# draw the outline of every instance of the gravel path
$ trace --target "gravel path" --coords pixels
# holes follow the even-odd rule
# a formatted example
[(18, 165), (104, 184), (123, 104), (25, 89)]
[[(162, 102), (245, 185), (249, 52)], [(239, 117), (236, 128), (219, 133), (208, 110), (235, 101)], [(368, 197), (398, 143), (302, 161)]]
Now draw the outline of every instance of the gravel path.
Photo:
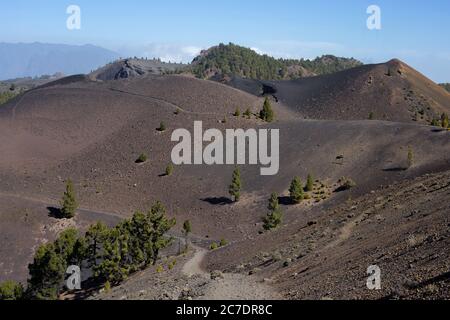
[[(281, 299), (281, 297), (275, 292), (273, 288), (251, 276), (240, 274), (232, 274), (228, 273), (222, 274), (217, 272), (213, 272), (217, 277), (213, 280), (209, 281), (206, 286), (204, 286), (202, 294), (193, 298), (197, 300), (266, 300)], [(211, 278), (211, 275), (204, 270), (201, 265), (207, 253), (207, 250), (197, 247), (193, 247), (196, 251), (193, 257), (187, 261), (182, 270), (183, 274), (189, 277), (198, 276), (206, 278)]]

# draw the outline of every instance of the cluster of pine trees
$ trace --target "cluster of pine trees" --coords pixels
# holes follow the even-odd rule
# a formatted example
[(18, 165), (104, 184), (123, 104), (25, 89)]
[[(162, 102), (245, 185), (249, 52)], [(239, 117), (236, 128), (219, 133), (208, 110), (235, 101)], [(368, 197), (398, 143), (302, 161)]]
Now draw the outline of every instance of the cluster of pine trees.
[(233, 75), (251, 79), (268, 80), (295, 79), (303, 77), (305, 72), (318, 75), (332, 73), (360, 65), (362, 63), (354, 59), (339, 58), (334, 56), (328, 55), (312, 60), (276, 59), (267, 55), (260, 55), (253, 50), (230, 43), (227, 45), (223, 44), (209, 49), (206, 53), (196, 58), (193, 62), (191, 68), (193, 73), (200, 78), (206, 78), (212, 73), (218, 73), (224, 75)]
[[(270, 99), (266, 97), (262, 108), (257, 116), (262, 120), (269, 123), (274, 121), (275, 119), (275, 114), (271, 104)], [(251, 108), (247, 108), (243, 114), (242, 112), (242, 116), (247, 119), (251, 119), (252, 113), (250, 109)], [(241, 111), (239, 107), (238, 106), (233, 114), (234, 117), (240, 117), (241, 115)]]
[[(263, 218), (263, 228), (267, 231), (278, 228), (282, 222), (283, 214), (280, 206), (278, 193), (272, 193), (272, 194), (269, 200), (268, 209), (268, 213)], [(306, 184), (304, 185), (299, 177), (294, 177), (289, 188), (289, 198), (291, 203), (298, 204), (307, 198), (305, 197), (306, 193), (314, 191), (314, 179), (312, 175), (308, 173)], [(232, 181), (229, 187), (229, 193), (234, 202), (239, 202), (241, 195), (242, 185), (240, 169), (236, 166), (232, 176)]]
[[(84, 236), (80, 236), (76, 229), (70, 229), (63, 231), (54, 242), (41, 245), (36, 252), (33, 261), (29, 266), (29, 275), (28, 286), (22, 295), (28, 299), (57, 299), (64, 282), (66, 270), (71, 265), (79, 266), (81, 270), (92, 272), (92, 280), (96, 283), (118, 284), (124, 280), (131, 274), (156, 263), (160, 250), (166, 247), (171, 243), (172, 239), (166, 236), (167, 232), (176, 224), (175, 219), (167, 219), (166, 210), (161, 202), (156, 202), (148, 212), (136, 212), (131, 219), (125, 220), (115, 227), (111, 228), (100, 222), (90, 226)], [(6, 292), (5, 297), (12, 297), (19, 300), (20, 285), (8, 283), (0, 286)]]
[[(263, 225), (264, 229), (268, 231), (276, 228), (282, 223), (283, 215), (280, 207), (278, 194), (274, 193), (270, 197), (268, 207), (269, 211), (263, 219)], [(306, 185), (303, 185), (299, 177), (294, 177), (291, 183), (289, 190), (290, 195), (289, 196), (291, 203), (298, 204), (302, 202), (305, 198), (305, 193), (313, 191), (314, 185), (314, 180), (311, 174), (308, 174)]]
[(308, 174), (307, 180), (305, 186), (303, 186), (301, 179), (298, 177), (294, 177), (294, 178), (291, 183), (289, 190), (290, 194), (290, 199), (292, 203), (297, 204), (301, 203), (305, 198), (305, 193), (313, 191), (314, 185), (314, 180), (311, 174)]

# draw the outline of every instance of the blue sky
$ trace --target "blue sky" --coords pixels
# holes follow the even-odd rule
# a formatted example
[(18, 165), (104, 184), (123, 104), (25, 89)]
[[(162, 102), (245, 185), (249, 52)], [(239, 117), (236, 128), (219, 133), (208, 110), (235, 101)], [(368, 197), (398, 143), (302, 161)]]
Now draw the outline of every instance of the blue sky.
[[(187, 1), (175, 0), (158, 1), (148, 0), (70, 0), (43, 0), (35, 1), (16, 0), (3, 3), (0, 13), (0, 42), (36, 42), (79, 44), (93, 44), (117, 51), (123, 55), (154, 56), (161, 57), (165, 60), (180, 60), (189, 61), (201, 49), (220, 43), (234, 42), (279, 57), (301, 57), (310, 58), (327, 53), (358, 58), (367, 63), (385, 61), (395, 57), (403, 60), (438, 82), (450, 82), (450, 1), (446, 0), (370, 0), (276, 0), (224, 0), (220, 1), (208, 0)], [(66, 8), (73, 3), (81, 8), (81, 30), (69, 31), (66, 27)], [(382, 30), (371, 31), (366, 28), (367, 7), (374, 4), (381, 8)]]

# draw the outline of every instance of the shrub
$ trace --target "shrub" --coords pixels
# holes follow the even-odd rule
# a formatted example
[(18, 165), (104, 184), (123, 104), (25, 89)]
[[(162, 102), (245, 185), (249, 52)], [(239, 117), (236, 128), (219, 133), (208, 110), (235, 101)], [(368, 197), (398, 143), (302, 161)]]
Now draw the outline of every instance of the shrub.
[(109, 293), (111, 290), (111, 283), (109, 281), (106, 281), (105, 285), (104, 283), (104, 289), (106, 293)]
[(247, 118), (248, 119), (250, 119), (252, 114), (250, 109), (249, 108), (244, 112), (243, 116)]
[(172, 164), (170, 164), (166, 167), (165, 174), (167, 176), (171, 176), (173, 172), (174, 168)]
[(219, 247), (218, 244), (216, 242), (214, 242), (210, 245), (210, 249), (213, 250), (219, 249), (217, 248)]
[(237, 107), (233, 115), (236, 117), (240, 117), (241, 113), (240, 109), (238, 108)]
[(158, 131), (163, 132), (166, 130), (166, 127), (164, 122), (161, 122), (159, 128), (157, 128)]
[(340, 185), (339, 191), (340, 190), (342, 191), (349, 190), (357, 185), (356, 184), (352, 179), (344, 177), (342, 177), (338, 182)]
[(168, 265), (168, 269), (171, 270), (174, 268), (177, 262), (176, 259), (172, 260)]
[(148, 156), (144, 153), (141, 153), (135, 162), (139, 164), (144, 163), (148, 160)]
[(228, 243), (226, 239), (221, 239), (220, 242), (220, 247), (223, 247), (228, 245)]

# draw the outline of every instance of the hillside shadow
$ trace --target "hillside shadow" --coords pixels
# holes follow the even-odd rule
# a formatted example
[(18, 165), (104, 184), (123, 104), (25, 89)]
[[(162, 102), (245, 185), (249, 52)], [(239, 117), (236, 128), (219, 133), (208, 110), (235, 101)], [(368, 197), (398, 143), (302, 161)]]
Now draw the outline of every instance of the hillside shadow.
[(406, 171), (409, 169), (406, 167), (394, 167), (390, 168), (386, 168), (382, 170), (385, 172), (399, 172)]
[(349, 190), (352, 189), (347, 186), (340, 186), (338, 187), (332, 192), (337, 193), (344, 192)]
[(280, 205), (287, 205), (285, 206), (293, 205), (295, 204), (293, 200), (292, 201), (291, 197), (287, 196), (280, 196), (278, 199)]
[(228, 205), (233, 204), (233, 202), (230, 198), (224, 197), (210, 197), (202, 199), (201, 200), (201, 201), (206, 202), (212, 205)]
[(64, 295), (66, 300), (85, 300), (90, 297), (99, 292), (99, 290), (103, 289), (104, 285), (102, 281), (96, 279), (90, 278), (81, 282), (83, 283), (81, 283), (82, 290), (68, 291), (62, 294)]
[[(448, 282), (450, 279), (450, 272), (446, 272), (429, 279), (425, 280), (421, 282), (409, 284), (405, 284), (403, 285), (406, 289), (411, 290), (417, 290), (426, 287), (430, 285), (436, 285), (436, 283), (444, 282)], [(397, 299), (397, 300), (402, 298), (405, 296), (395, 292), (381, 298), (379, 299), (382, 300), (390, 300)]]
[(59, 208), (51, 207), (47, 207), (48, 212), (48, 216), (53, 218), (60, 219), (62, 218), (62, 213), (60, 209)]
[(345, 191), (345, 188), (341, 186), (337, 188), (332, 192), (336, 193), (339, 193)]
[(414, 289), (423, 288), (427, 286), (441, 282), (448, 282), (450, 279), (450, 272), (446, 272), (429, 279), (423, 281), (416, 284), (410, 286), (410, 289)]

